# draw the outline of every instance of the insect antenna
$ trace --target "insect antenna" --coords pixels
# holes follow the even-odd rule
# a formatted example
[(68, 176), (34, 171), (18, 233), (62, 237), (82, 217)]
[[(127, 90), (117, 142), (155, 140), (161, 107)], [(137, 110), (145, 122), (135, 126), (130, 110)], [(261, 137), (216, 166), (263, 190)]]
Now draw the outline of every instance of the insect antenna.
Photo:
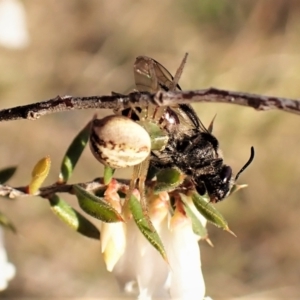
[(254, 148), (252, 145), (251, 150), (251, 152), (250, 157), (248, 161), (246, 163), (240, 170), (237, 174), (235, 178), (235, 180), (237, 180), (242, 172), (250, 165), (254, 158), (255, 154)]

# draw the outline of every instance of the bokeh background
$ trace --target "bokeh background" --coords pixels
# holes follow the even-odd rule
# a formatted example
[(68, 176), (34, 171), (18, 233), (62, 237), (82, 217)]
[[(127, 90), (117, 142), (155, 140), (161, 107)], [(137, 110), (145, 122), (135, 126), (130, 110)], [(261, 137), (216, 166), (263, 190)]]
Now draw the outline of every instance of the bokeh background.
[[(82, 96), (108, 94), (112, 91), (125, 92), (133, 87), (132, 67), (136, 56), (145, 55), (155, 58), (174, 73), (186, 51), (190, 55), (180, 83), (184, 89), (196, 89), (209, 87), (286, 97), (297, 98), (300, 94), (300, 3), (296, 0), (208, 0), (148, 1), (120, 0), (109, 1), (91, 0), (28, 0), (24, 2), (30, 42), (26, 48), (17, 50), (0, 47), (0, 108), (6, 108), (40, 101), (66, 94)], [(216, 247), (211, 248), (205, 242), (200, 242), (204, 276), (208, 294), (215, 299), (295, 299), (300, 296), (300, 227), (299, 223), (300, 209), (300, 116), (279, 112), (258, 112), (253, 109), (225, 104), (198, 104), (196, 110), (205, 125), (217, 114), (214, 130), (223, 150), (226, 163), (237, 170), (248, 160), (250, 145), (256, 148), (256, 160), (240, 178), (239, 183), (248, 183), (249, 187), (219, 204), (218, 208), (227, 219), (237, 238), (209, 225), (210, 238)], [(13, 219), (19, 230), (19, 235), (6, 234), (6, 244), (10, 259), (17, 266), (17, 275), (8, 288), (0, 297), (15, 299), (19, 297), (42, 299), (73, 297), (107, 299), (122, 296), (112, 275), (105, 270), (98, 243), (83, 237), (69, 229), (52, 214), (46, 201), (39, 198), (27, 198), (14, 201), (1, 200), (0, 209)], [(15, 186), (28, 184), (32, 166), (42, 157), (48, 154), (52, 159), (52, 171), (46, 183), (50, 184), (56, 180), (62, 156), (74, 136), (91, 119), (95, 110), (67, 112), (44, 117), (37, 121), (15, 121), (0, 124), (0, 167), (19, 165), (18, 173), (9, 183)], [(72, 178), (72, 182), (84, 182), (101, 175), (102, 168), (86, 150)], [(118, 176), (128, 176), (128, 170), (119, 171)], [(75, 198), (65, 197), (72, 205), (76, 206)], [(100, 116), (110, 111), (98, 111)]]

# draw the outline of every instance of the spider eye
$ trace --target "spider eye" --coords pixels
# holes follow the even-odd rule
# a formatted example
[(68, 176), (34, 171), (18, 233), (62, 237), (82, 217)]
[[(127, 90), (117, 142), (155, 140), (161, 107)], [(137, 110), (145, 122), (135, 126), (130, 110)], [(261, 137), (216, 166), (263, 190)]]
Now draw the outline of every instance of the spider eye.
[(224, 183), (230, 180), (232, 176), (232, 171), (231, 167), (227, 166), (223, 166), (223, 167), (220, 173), (220, 177), (221, 179)]

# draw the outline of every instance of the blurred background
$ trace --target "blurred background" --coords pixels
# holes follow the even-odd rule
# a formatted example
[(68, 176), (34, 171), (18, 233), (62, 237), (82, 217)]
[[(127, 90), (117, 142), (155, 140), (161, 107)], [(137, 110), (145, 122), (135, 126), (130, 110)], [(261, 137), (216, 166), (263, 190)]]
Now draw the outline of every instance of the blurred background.
[[(0, 46), (0, 109), (41, 101), (67, 94), (83, 96), (108, 94), (112, 91), (125, 92), (134, 87), (132, 67), (136, 56), (145, 55), (155, 58), (174, 74), (185, 52), (190, 54), (180, 83), (183, 89), (198, 89), (211, 87), (269, 95), (296, 98), (300, 96), (300, 5), (298, 0), (253, 0), (249, 1), (215, 0), (142, 1), (126, 0), (121, 1), (79, 0), (28, 0), (24, 2), (28, 34), (21, 48), (10, 46)], [(300, 297), (299, 279), (300, 275), (300, 183), (300, 116), (279, 112), (258, 112), (248, 108), (225, 104), (202, 104), (195, 107), (203, 123), (208, 124), (216, 113), (214, 131), (224, 153), (225, 160), (236, 172), (248, 159), (250, 146), (255, 146), (256, 159), (240, 178), (238, 183), (248, 183), (249, 187), (216, 206), (228, 220), (231, 229), (237, 234), (237, 239), (221, 230), (209, 225), (210, 238), (216, 247), (212, 248), (204, 242), (200, 242), (204, 277), (208, 295), (215, 299), (292, 299)], [(6, 234), (6, 244), (9, 258), (17, 266), (17, 274), (1, 297), (11, 298), (26, 297), (30, 298), (87, 297), (112, 299), (111, 295), (123, 297), (112, 275), (105, 270), (98, 242), (84, 237), (69, 229), (52, 214), (46, 201), (39, 198), (27, 198), (13, 201), (1, 200), (0, 207), (15, 223), (20, 235)], [(9, 183), (14, 186), (28, 184), (31, 170), (36, 161), (48, 154), (52, 159), (52, 170), (46, 184), (54, 182), (57, 178), (62, 156), (74, 136), (91, 119), (95, 110), (69, 112), (46, 116), (37, 121), (15, 121), (0, 124), (0, 169), (14, 164), (19, 166), (17, 173)], [(84, 182), (101, 175), (102, 169), (87, 148), (75, 171), (72, 182)], [(117, 173), (118, 177), (128, 176), (128, 169)], [(63, 196), (75, 207), (75, 198)], [(99, 116), (110, 113), (109, 111), (98, 111)]]

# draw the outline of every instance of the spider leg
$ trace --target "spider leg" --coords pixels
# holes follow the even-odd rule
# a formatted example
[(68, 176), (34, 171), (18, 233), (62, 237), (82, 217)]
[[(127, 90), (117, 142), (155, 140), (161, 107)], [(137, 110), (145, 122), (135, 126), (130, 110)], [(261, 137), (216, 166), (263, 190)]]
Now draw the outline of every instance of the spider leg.
[(146, 196), (145, 183), (147, 175), (150, 162), (150, 157), (146, 158), (141, 164), (134, 166), (133, 174), (130, 182), (129, 189), (126, 196), (124, 205), (125, 209), (128, 205), (129, 199), (135, 187), (136, 189), (137, 180), (138, 182), (138, 188), (140, 195), (140, 201), (143, 213), (151, 230), (152, 230), (154, 233), (155, 229), (150, 219), (148, 211), (148, 208)]

